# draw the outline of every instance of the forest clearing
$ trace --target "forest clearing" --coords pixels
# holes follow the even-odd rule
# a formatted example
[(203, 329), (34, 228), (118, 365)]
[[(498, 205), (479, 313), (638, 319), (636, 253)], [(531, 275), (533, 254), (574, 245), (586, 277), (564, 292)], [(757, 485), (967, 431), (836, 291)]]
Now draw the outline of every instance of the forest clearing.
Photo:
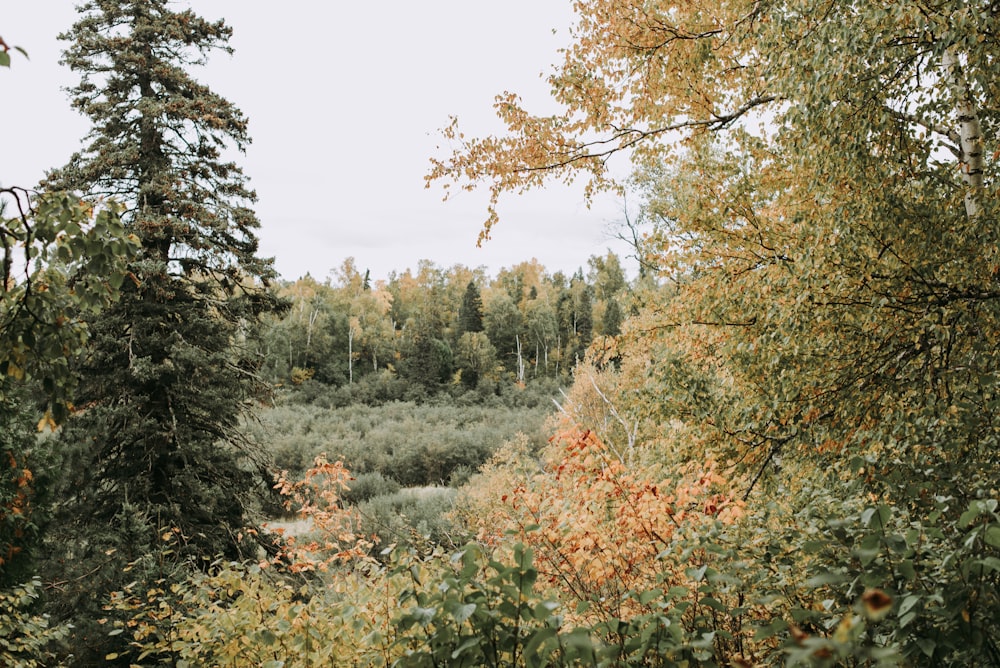
[[(1000, 666), (1000, 229), (998, 214), (1000, 4), (983, 0), (865, 2), (579, 0), (567, 45), (545, 78), (556, 112), (535, 113), (514, 91), (493, 101), (501, 131), (468, 134), (459, 118), (447, 119), (423, 179), (450, 198), (485, 191), (480, 242), (504, 228), (503, 203), (527, 192), (582, 183), (588, 198), (610, 192), (629, 204), (615, 234), (630, 250), (582, 256), (576, 271), (551, 269), (532, 257), (498, 269), (423, 261), (376, 277), (356, 258), (344, 259), (325, 276), (282, 277), (260, 251), (256, 196), (238, 161), (250, 142), (248, 117), (194, 76), (214, 52), (230, 52), (231, 27), (168, 0), (88, 0), (64, 35), (62, 63), (75, 76), (68, 103), (90, 123), (82, 144), (38, 183), (0, 186), (3, 289), (0, 293), (0, 666), (735, 666)], [(4, 31), (0, 44), (0, 80), (32, 51)], [(620, 158), (630, 165), (625, 178), (610, 168)]]

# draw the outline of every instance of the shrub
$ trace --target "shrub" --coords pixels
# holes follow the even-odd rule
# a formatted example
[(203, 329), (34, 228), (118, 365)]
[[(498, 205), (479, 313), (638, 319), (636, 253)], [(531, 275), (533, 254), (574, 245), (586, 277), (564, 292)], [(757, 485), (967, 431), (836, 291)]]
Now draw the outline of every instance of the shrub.
[(375, 497), (357, 506), (365, 528), (377, 536), (379, 545), (391, 545), (396, 544), (410, 546), (443, 545), (453, 547), (464, 540), (456, 535), (456, 528), (450, 519), (449, 513), (453, 507), (457, 490), (441, 487), (406, 488), (390, 495)]
[(390, 478), (386, 478), (381, 472), (375, 471), (358, 475), (354, 480), (350, 481), (349, 486), (342, 494), (344, 502), (356, 505), (376, 497), (391, 495), (399, 492), (401, 488), (398, 482)]
[(55, 658), (48, 648), (60, 642), (68, 636), (69, 627), (65, 625), (50, 625), (48, 616), (32, 614), (31, 610), (38, 600), (42, 585), (37, 577), (26, 583), (0, 590), (0, 665), (16, 668), (31, 668), (48, 665)]

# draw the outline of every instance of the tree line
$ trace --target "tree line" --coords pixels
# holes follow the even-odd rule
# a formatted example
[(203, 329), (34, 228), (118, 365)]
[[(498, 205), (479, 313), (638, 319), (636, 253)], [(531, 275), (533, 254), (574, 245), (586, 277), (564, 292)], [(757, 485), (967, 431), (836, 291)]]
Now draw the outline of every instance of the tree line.
[(453, 386), (474, 390), (482, 381), (495, 384), (524, 383), (535, 378), (567, 378), (595, 338), (616, 336), (620, 332), (624, 309), (628, 309), (630, 286), (617, 255), (610, 253), (590, 258), (586, 276), (582, 269), (568, 277), (560, 271), (550, 275), (537, 261), (524, 262), (489, 276), (483, 268), (471, 269), (460, 265), (445, 269), (423, 260), (415, 271), (393, 272), (387, 280), (373, 281), (356, 267), (355, 259), (348, 259), (322, 283), (309, 276), (276, 285), (275, 294), (289, 304), (288, 312), (267, 319), (258, 343), (268, 377), (277, 383), (300, 384), (308, 380), (337, 387), (359, 383), (374, 377), (394, 377), (418, 396)]

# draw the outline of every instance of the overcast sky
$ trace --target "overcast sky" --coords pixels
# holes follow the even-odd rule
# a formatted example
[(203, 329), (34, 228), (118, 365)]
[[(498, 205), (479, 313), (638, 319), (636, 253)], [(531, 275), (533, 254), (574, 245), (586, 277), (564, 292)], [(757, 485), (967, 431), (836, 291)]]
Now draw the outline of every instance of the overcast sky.
[[(611, 248), (623, 256), (628, 252), (609, 232), (613, 223), (621, 218), (622, 203), (608, 196), (587, 210), (580, 189), (553, 184), (546, 191), (501, 200), (501, 223), (483, 249), (474, 245), (485, 215), (486, 193), (461, 193), (444, 203), (439, 185), (425, 190), (423, 178), (432, 155), (444, 156), (438, 131), (454, 113), (469, 136), (502, 130), (492, 111), (493, 96), (506, 90), (520, 93), (530, 108), (546, 113), (554, 111), (543, 77), (558, 60), (573, 19), (570, 0), (389, 0), (381, 2), (182, 0), (176, 3), (211, 19), (224, 18), (233, 29), (234, 56), (219, 53), (193, 75), (233, 102), (249, 117), (253, 143), (239, 161), (257, 193), (263, 255), (274, 256), (279, 273), (291, 280), (308, 272), (321, 279), (348, 256), (379, 279), (428, 259), (446, 267), (457, 263), (496, 269), (535, 257), (551, 271), (572, 271)], [(0, 14), (0, 37), (29, 51), (30, 61), (15, 53), (12, 69), (0, 71), (0, 184), (34, 186), (46, 170), (64, 164), (88, 130), (88, 121), (71, 110), (63, 88), (76, 82), (76, 76), (57, 64), (63, 44), (55, 38), (75, 21), (74, 0), (6, 1)]]

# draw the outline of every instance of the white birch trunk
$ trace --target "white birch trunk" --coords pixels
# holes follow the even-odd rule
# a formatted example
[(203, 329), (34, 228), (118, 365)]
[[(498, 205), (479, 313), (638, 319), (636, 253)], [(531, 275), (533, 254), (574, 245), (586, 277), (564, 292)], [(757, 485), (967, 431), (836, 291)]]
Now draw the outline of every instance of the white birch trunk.
[(521, 343), (518, 334), (515, 335), (518, 368), (517, 381), (524, 383), (524, 375), (525, 369), (523, 360)]
[(962, 178), (968, 188), (965, 198), (965, 206), (967, 214), (970, 218), (977, 216), (981, 209), (980, 199), (984, 181), (984, 171), (983, 138), (978, 113), (954, 46), (945, 51), (942, 62), (946, 79), (956, 99), (956, 108), (959, 124), (960, 148), (961, 152), (960, 163)]
[(317, 319), (319, 314), (319, 310), (312, 310), (308, 319), (307, 330), (307, 338), (305, 350), (308, 355), (311, 345), (311, 338), (313, 330), (314, 325)]
[(349, 334), (348, 338), (349, 350), (348, 354), (349, 370), (349, 384), (353, 384), (353, 344), (354, 332), (354, 328), (349, 326)]

